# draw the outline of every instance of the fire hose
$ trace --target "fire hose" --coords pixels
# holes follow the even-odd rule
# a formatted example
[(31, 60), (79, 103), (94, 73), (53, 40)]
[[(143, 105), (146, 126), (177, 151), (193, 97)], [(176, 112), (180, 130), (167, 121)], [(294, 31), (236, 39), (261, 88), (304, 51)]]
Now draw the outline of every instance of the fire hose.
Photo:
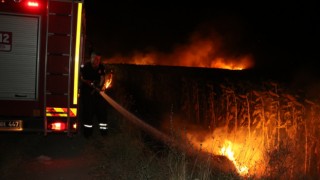
[(113, 74), (114, 73), (110, 73), (105, 76), (105, 81), (102, 87), (97, 87), (94, 82), (87, 81), (83, 80), (82, 81), (88, 85), (93, 88), (91, 94), (97, 92), (114, 108), (120, 113), (127, 119), (152, 135), (159, 140), (165, 143), (165, 144), (169, 144), (172, 145), (172, 140), (166, 135), (155, 128), (144, 122), (133, 114), (128, 111), (106, 94), (106, 90), (110, 88), (112, 84)]
[(144, 122), (140, 119), (128, 111), (115, 101), (103, 91), (100, 91), (100, 95), (114, 108), (125, 117), (132, 122), (144, 130), (155, 138), (166, 144), (168, 146), (172, 148), (175, 148), (181, 151), (186, 153), (186, 155), (200, 159), (204, 161), (211, 159), (209, 166), (210, 166), (224, 172), (236, 172), (235, 166), (232, 163), (227, 157), (223, 156), (219, 156), (202, 152), (202, 154), (199, 150), (188, 147), (188, 143), (183, 143), (175, 141), (175, 139), (171, 138), (155, 128)]
[(171, 139), (166, 135), (160, 131), (148, 124), (144, 122), (133, 114), (131, 113), (106, 94), (107, 90), (111, 88), (112, 84), (113, 74), (113, 72), (109, 73), (110, 74), (105, 75), (104, 82), (103, 86), (99, 87), (100, 86), (96, 86), (96, 83), (89, 81), (84, 80), (82, 79), (83, 82), (92, 88), (91, 95), (95, 93), (99, 93), (109, 104), (121, 114), (128, 120), (129, 120), (136, 125), (144, 130), (149, 134), (153, 136), (157, 139), (166, 144), (171, 145), (173, 144)]
[(103, 91), (100, 91), (100, 95), (113, 107), (120, 113), (129, 120), (138, 126), (145, 130), (150, 134), (151, 134), (161, 141), (166, 143), (167, 145), (168, 143), (170, 144), (172, 143), (170, 138), (155, 128), (144, 122), (140, 119), (134, 115), (124, 108), (119, 104), (115, 101)]
[(112, 75), (108, 77), (110, 78), (106, 78), (105, 83), (102, 89), (98, 88), (96, 88), (96, 89), (103, 98), (115, 109), (120, 113), (128, 120), (129, 120), (136, 125), (141, 128), (149, 134), (151, 135), (165, 144), (171, 147), (173, 147), (185, 152), (187, 155), (199, 158), (203, 158), (203, 160), (208, 160), (209, 157), (212, 160), (210, 165), (223, 171), (228, 172), (232, 172), (230, 171), (236, 172), (236, 170), (234, 166), (230, 160), (226, 157), (224, 156), (217, 156), (210, 154), (204, 153), (199, 153), (199, 150), (193, 149), (189, 147), (187, 143), (176, 142), (173, 138), (171, 138), (157, 129), (148, 124), (144, 122), (139, 118), (127, 110), (109, 96), (106, 93), (106, 89), (110, 88), (111, 86), (112, 79)]

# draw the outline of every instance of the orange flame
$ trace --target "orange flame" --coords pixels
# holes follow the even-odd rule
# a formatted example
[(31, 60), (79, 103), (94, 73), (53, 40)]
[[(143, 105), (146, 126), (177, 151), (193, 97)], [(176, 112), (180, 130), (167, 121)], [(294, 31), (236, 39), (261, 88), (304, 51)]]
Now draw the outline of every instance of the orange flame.
[(144, 65), (154, 65), (177, 66), (196, 67), (213, 68), (217, 68), (235, 70), (241, 70), (251, 68), (253, 65), (253, 59), (250, 54), (238, 55), (233, 55), (229, 53), (224, 49), (223, 49), (219, 39), (218, 38), (212, 39), (212, 37), (205, 38), (196, 34), (190, 38), (189, 43), (185, 44), (177, 45), (172, 52), (167, 54), (151, 50), (147, 52), (134, 52), (129, 56), (126, 57), (121, 55), (117, 55), (107, 60), (108, 62), (113, 63), (122, 63)]
[(112, 83), (113, 75), (114, 74), (110, 73), (105, 76), (105, 80), (102, 90), (105, 90), (112, 87)]
[[(249, 67), (251, 59), (249, 58), (251, 57), (243, 57), (240, 59), (231, 61), (227, 61), (221, 58), (219, 58), (212, 62), (211, 67), (213, 68), (217, 68), (233, 70), (240, 70), (247, 69)], [(238, 63), (235, 63), (236, 62)]]
[[(217, 155), (222, 155), (227, 157), (231, 161), (232, 161), (239, 174), (242, 176), (248, 176), (252, 175), (257, 177), (263, 174), (266, 166), (266, 161), (264, 156), (264, 152), (262, 147), (261, 140), (259, 137), (248, 138), (245, 133), (237, 132), (235, 137), (234, 134), (235, 132), (231, 133), (231, 134), (222, 129), (217, 129), (211, 134), (205, 133), (200, 131), (194, 132), (188, 132), (187, 137), (188, 141), (196, 148), (198, 148), (205, 152), (208, 152)], [(229, 140), (229, 139), (233, 139), (233, 142)]]
[(230, 141), (225, 141), (225, 143), (223, 147), (221, 148), (220, 153), (222, 155), (228, 157), (228, 159), (232, 161), (234, 164), (236, 168), (240, 175), (244, 175), (248, 174), (248, 170), (249, 170), (247, 166), (243, 166), (239, 165), (239, 164), (236, 160), (234, 156), (234, 153), (232, 147), (232, 142)]

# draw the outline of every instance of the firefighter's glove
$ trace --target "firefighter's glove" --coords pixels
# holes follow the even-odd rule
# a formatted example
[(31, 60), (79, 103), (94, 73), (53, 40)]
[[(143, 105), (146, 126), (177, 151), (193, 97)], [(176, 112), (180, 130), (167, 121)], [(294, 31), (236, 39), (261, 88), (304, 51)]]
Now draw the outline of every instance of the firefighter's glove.
[(107, 94), (111, 94), (113, 92), (112, 88), (108, 88), (104, 90), (104, 93)]
[(102, 86), (95, 86), (94, 88), (98, 91), (102, 91)]
[(103, 91), (103, 85), (92, 84), (94, 85), (92, 87), (97, 91)]
[(84, 83), (88, 86), (92, 88), (95, 88), (95, 86), (94, 82), (87, 80), (83, 80)]
[(99, 88), (100, 87), (96, 84), (99, 84), (95, 81), (92, 81), (90, 84), (91, 87), (97, 89), (95, 88)]

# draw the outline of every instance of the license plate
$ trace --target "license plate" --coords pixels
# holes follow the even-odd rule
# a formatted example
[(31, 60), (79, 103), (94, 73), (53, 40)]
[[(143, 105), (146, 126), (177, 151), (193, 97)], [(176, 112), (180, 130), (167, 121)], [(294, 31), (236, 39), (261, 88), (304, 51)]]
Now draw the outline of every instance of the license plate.
[(3, 120), (1, 121), (0, 119), (0, 131), (19, 131), (23, 130), (23, 121), (21, 120), (9, 120), (3, 121)]

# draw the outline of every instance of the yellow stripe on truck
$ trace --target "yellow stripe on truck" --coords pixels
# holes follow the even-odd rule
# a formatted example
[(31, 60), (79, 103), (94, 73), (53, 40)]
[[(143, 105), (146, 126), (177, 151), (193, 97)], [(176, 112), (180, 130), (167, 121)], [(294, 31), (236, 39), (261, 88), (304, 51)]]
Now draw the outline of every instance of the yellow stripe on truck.
[(73, 104), (77, 104), (78, 100), (78, 84), (79, 70), (80, 48), (81, 30), (82, 12), (82, 3), (78, 3), (78, 7), (77, 22), (76, 36), (75, 53), (74, 71), (74, 78), (73, 95)]
[[(53, 107), (47, 107), (46, 110), (46, 116), (49, 117), (67, 117), (68, 110), (67, 108)], [(70, 108), (70, 112), (69, 113), (70, 117), (76, 117), (77, 115), (77, 109), (75, 108)]]

